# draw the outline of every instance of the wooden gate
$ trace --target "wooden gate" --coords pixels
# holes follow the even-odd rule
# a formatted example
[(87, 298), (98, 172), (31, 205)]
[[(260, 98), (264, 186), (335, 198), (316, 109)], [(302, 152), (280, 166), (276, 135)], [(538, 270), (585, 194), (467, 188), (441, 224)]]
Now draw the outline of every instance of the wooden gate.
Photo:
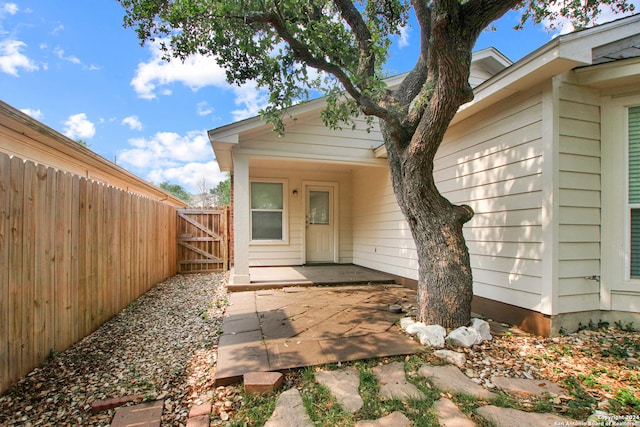
[(178, 273), (186, 273), (217, 272), (228, 270), (229, 239), (228, 226), (228, 207), (217, 209), (178, 209), (177, 228), (177, 245)]

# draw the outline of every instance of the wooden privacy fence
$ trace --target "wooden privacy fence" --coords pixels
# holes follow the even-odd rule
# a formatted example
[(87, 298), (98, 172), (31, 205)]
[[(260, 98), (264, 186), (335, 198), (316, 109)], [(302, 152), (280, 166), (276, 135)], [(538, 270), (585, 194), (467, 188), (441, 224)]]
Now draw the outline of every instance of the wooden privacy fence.
[(172, 206), (60, 171), (0, 153), (0, 392), (44, 361), (51, 351), (62, 351), (94, 330), (156, 284), (176, 273), (176, 209)]
[(229, 208), (225, 206), (218, 209), (179, 209), (177, 225), (178, 273), (194, 273), (224, 271), (228, 270), (229, 258), (229, 239), (228, 224)]

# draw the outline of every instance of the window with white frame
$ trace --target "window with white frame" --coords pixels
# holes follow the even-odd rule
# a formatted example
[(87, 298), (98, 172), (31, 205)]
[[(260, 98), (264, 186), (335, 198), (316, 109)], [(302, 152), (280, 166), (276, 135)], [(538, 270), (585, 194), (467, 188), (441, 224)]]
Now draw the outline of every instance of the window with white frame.
[(251, 225), (251, 240), (263, 242), (282, 242), (286, 240), (286, 201), (285, 197), (286, 191), (286, 183), (283, 181), (252, 180), (251, 185), (250, 193)]
[(635, 106), (628, 109), (628, 201), (630, 220), (630, 253), (629, 257), (630, 277), (634, 279), (640, 279), (640, 106)]

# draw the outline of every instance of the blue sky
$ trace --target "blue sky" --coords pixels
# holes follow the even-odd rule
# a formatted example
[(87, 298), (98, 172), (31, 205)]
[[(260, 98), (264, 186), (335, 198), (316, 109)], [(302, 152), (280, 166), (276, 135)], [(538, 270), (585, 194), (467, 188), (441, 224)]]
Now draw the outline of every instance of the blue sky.
[[(0, 0), (0, 99), (71, 138), (85, 140), (93, 151), (155, 184), (165, 181), (180, 185), (195, 193), (203, 182), (210, 188), (224, 178), (217, 166), (206, 134), (207, 130), (256, 115), (267, 97), (250, 85), (236, 87), (225, 83), (224, 74), (212, 58), (193, 57), (184, 63), (162, 61), (156, 45), (141, 47), (133, 30), (122, 28), (123, 9), (116, 0), (19, 0), (4, 2)], [(512, 28), (518, 21), (517, 13), (509, 13), (497, 23), (497, 31), (484, 33), (478, 42), (477, 49), (493, 46), (515, 61), (547, 42), (555, 35), (538, 26), (515, 32)], [(407, 71), (414, 62), (418, 30), (410, 27), (395, 41), (388, 69), (391, 74)]]

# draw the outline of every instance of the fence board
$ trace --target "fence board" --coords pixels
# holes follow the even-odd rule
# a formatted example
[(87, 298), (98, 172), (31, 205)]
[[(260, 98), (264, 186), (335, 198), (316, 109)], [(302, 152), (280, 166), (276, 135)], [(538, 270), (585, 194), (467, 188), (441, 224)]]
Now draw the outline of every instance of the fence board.
[(9, 263), (10, 227), (10, 190), (9, 186), (10, 180), (10, 160), (8, 156), (0, 156), (0, 390), (3, 390), (10, 385), (8, 362), (9, 352), (9, 313), (10, 306), (9, 295), (9, 271), (10, 267)]
[(23, 213), (22, 209), (24, 176), (24, 164), (20, 159), (12, 158), (10, 168), (10, 198), (9, 202), (10, 210), (10, 240), (9, 261), (9, 302), (10, 306), (8, 343), (9, 349), (8, 365), (10, 370), (9, 378), (12, 382), (19, 378), (19, 372), (23, 372), (21, 357), (22, 338), (21, 323), (23, 315), (22, 298), (20, 288), (22, 281), (22, 252), (21, 243), (23, 239), (23, 229), (22, 225)]
[(9, 237), (10, 223), (9, 221), (11, 209), (10, 203), (11, 197), (11, 190), (9, 185), (11, 178), (11, 162), (7, 156), (0, 155), (0, 390), (5, 389), (10, 384), (9, 373), (9, 312), (10, 308), (9, 299), (9, 248), (10, 242)]
[(136, 298), (159, 282), (176, 273), (176, 209), (168, 205), (80, 177), (0, 153), (0, 393), (33, 368), (44, 361), (51, 350), (61, 351), (93, 331)]
[(22, 279), (20, 288), (20, 292), (22, 299), (22, 306), (23, 314), (21, 320), (21, 366), (26, 370), (30, 370), (35, 367), (34, 358), (34, 341), (28, 338), (33, 337), (34, 322), (33, 324), (34, 310), (33, 303), (35, 294), (34, 290), (35, 256), (35, 227), (34, 216), (28, 213), (36, 213), (35, 192), (35, 187), (38, 185), (32, 181), (37, 180), (36, 165), (32, 162), (26, 162), (24, 165), (23, 186), (23, 218), (22, 225), (23, 229), (22, 234)]

